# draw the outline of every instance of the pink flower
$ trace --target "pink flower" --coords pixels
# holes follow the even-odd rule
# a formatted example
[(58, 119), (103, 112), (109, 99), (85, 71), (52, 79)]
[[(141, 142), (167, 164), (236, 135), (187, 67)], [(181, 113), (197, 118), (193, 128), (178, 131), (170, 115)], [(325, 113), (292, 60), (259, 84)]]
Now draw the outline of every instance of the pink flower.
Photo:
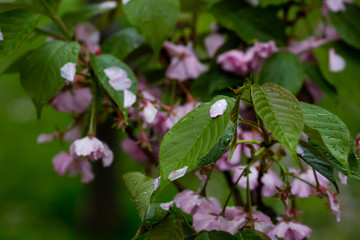
[(132, 81), (129, 79), (126, 71), (120, 68), (116, 67), (110, 67), (103, 70), (106, 76), (110, 79), (109, 82), (109, 83), (116, 91), (123, 90), (129, 89), (132, 85)]
[(67, 172), (69, 172), (70, 177), (74, 176), (78, 174), (82, 174), (82, 182), (85, 183), (89, 182), (94, 179), (94, 174), (93, 174), (91, 165), (87, 160), (79, 158), (77, 158), (71, 155), (64, 152), (61, 152), (53, 158), (53, 163), (55, 171), (61, 176), (62, 176)]
[(148, 162), (148, 158), (137, 144), (132, 140), (128, 138), (122, 140), (121, 145), (122, 149), (125, 153), (129, 154), (131, 159), (139, 163), (143, 164), (147, 164)]
[(211, 58), (215, 55), (217, 51), (225, 42), (225, 37), (222, 35), (217, 33), (213, 33), (206, 37), (204, 41), (208, 55)]
[[(271, 197), (272, 196), (277, 192), (277, 188), (278, 188), (282, 186), (282, 182), (278, 176), (270, 169), (265, 173), (264, 173), (261, 179), (262, 186), (261, 191), (263, 196), (267, 197)], [(251, 165), (250, 169), (249, 180), (249, 186), (250, 190), (255, 190), (259, 185), (258, 176), (259, 178), (259, 173), (256, 167)], [(235, 183), (245, 168), (245, 166), (240, 166), (234, 173), (233, 180)], [(245, 175), (239, 180), (238, 184), (241, 188), (246, 189), (247, 189), (247, 178)]]
[(59, 139), (60, 137), (60, 133), (58, 132), (53, 132), (55, 133), (45, 134), (40, 134), (37, 139), (37, 144), (39, 144), (54, 141), (52, 140)]
[(285, 240), (302, 240), (305, 238), (309, 238), (311, 235), (312, 231), (308, 226), (292, 221), (282, 221), (276, 225), (272, 232), (275, 236), (279, 238), (283, 238)]
[(158, 111), (153, 104), (148, 101), (146, 101), (143, 112), (145, 121), (148, 123), (152, 123), (155, 119), (156, 115), (157, 115)]
[(342, 184), (345, 185), (347, 185), (347, 176), (343, 174), (340, 172), (339, 171), (338, 175)]
[(171, 202), (161, 203), (160, 202), (160, 206), (163, 210), (167, 211), (174, 205), (174, 201), (169, 201)]
[(211, 118), (215, 118), (222, 115), (226, 111), (227, 107), (227, 101), (224, 99), (220, 99), (211, 105), (210, 112), (210, 116)]
[[(324, 7), (328, 10), (332, 11), (333, 12), (345, 12), (346, 8), (345, 7), (345, 3), (351, 3), (354, 1), (352, 0), (324, 0)], [(325, 16), (327, 15), (326, 13)]]
[(130, 91), (128, 90), (124, 90), (124, 108), (130, 108), (136, 101), (136, 95)]
[(65, 64), (61, 67), (60, 71), (61, 75), (61, 77), (69, 81), (73, 82), (75, 78), (76, 72), (76, 64), (71, 62), (69, 62)]
[(100, 48), (99, 44), (100, 40), (100, 33), (92, 24), (88, 23), (83, 23), (76, 25), (75, 30), (75, 32), (78, 40), (84, 43), (87, 47), (90, 52), (96, 54), (100, 52)]
[[(308, 184), (298, 179), (294, 179), (291, 184), (291, 194), (295, 195), (298, 197), (302, 198), (306, 198), (315, 193), (316, 189)], [(307, 168), (305, 171), (299, 174), (297, 172), (298, 177), (316, 186), (316, 181), (313, 170), (311, 168)], [(329, 181), (324, 177), (322, 175), (315, 171), (320, 186), (324, 188), (328, 188)]]
[(219, 200), (213, 197), (205, 198), (194, 192), (190, 190), (183, 190), (183, 191), (179, 193), (174, 197), (174, 201), (177, 207), (181, 209), (184, 212), (191, 215), (195, 214), (198, 210), (200, 208), (216, 209), (217, 214), (221, 212), (221, 208)]
[(194, 52), (190, 43), (188, 46), (175, 45), (175, 44), (169, 42), (165, 42), (164, 47), (168, 53), (172, 56), (170, 65), (166, 72), (166, 78), (176, 79), (180, 81), (184, 81), (188, 79), (195, 79), (204, 72), (207, 71), (207, 67), (200, 62)]
[(69, 90), (58, 93), (51, 101), (51, 105), (60, 112), (77, 112), (81, 113), (83, 112), (88, 108), (92, 101), (93, 97), (91, 92), (90, 89), (86, 88), (79, 88), (77, 89)]
[(184, 166), (184, 167), (173, 171), (169, 174), (168, 179), (171, 181), (173, 181), (184, 176), (185, 175), (188, 168), (188, 166)]
[(74, 126), (70, 126), (64, 135), (64, 140), (67, 142), (72, 142), (80, 138), (81, 138), (81, 127), (78, 125)]
[(243, 148), (243, 146), (239, 144), (235, 149), (232, 156), (230, 160), (228, 162), (229, 155), (229, 151), (224, 154), (217, 162), (216, 160), (216, 169), (219, 171), (235, 171), (238, 167), (241, 161), (241, 156)]
[(246, 55), (248, 60), (249, 58), (249, 68), (252, 70), (250, 71), (259, 72), (262, 65), (265, 59), (269, 57), (274, 53), (278, 51), (278, 49), (276, 46), (274, 41), (264, 42), (256, 42), (253, 46), (248, 49), (247, 48)]
[(242, 51), (238, 50), (230, 50), (220, 55), (217, 59), (217, 63), (221, 65), (221, 66), (225, 71), (234, 73), (240, 75), (245, 75), (248, 73), (249, 69), (249, 64), (250, 60)]
[(341, 218), (340, 213), (340, 206), (337, 198), (337, 194), (335, 193), (331, 193), (327, 191), (326, 193), (328, 198), (328, 202), (333, 214), (337, 217), (336, 218), (337, 222), (340, 222)]
[(98, 160), (102, 158), (104, 167), (108, 166), (112, 163), (113, 159), (113, 154), (112, 152), (107, 145), (99, 140), (95, 137), (90, 137), (86, 136), (86, 137), (77, 140), (72, 143), (70, 147), (70, 154), (74, 156), (81, 157), (85, 157), (93, 161), (94, 161)]
[(343, 71), (346, 67), (346, 63), (344, 59), (339, 55), (335, 53), (335, 49), (334, 48), (330, 48), (332, 49), (329, 49), (329, 70), (332, 72), (339, 72)]

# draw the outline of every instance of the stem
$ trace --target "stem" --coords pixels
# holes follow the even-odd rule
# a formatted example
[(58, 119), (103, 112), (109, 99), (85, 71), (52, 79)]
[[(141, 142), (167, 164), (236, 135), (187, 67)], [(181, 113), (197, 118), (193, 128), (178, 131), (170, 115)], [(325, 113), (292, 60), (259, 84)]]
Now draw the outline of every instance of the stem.
[(288, 175), (297, 179), (305, 183), (306, 183), (312, 187), (316, 189), (318, 189), (317, 186), (316, 186), (309, 182), (299, 177), (292, 173), (288, 173)]
[(51, 15), (49, 16), (57, 26), (62, 33), (64, 34), (67, 39), (67, 40), (71, 40), (72, 39), (71, 36), (70, 32), (67, 29), (65, 25), (61, 19), (56, 15)]
[(234, 184), (225, 202), (221, 215), (224, 215), (225, 213), (226, 206), (227, 206), (234, 191), (235, 188), (236, 190), (237, 185), (241, 178), (249, 169), (252, 164), (259, 158), (261, 154), (265, 149), (265, 147), (262, 147), (260, 150), (255, 153), (253, 158), (249, 164), (247, 166), (242, 172)]
[(64, 37), (59, 35), (45, 30), (40, 28), (35, 28), (34, 30), (38, 33), (53, 37), (57, 39), (63, 40), (67, 40)]
[(249, 219), (252, 219), (252, 209), (251, 194), (250, 189), (249, 176), (249, 172), (250, 174), (248, 167), (247, 169), (247, 202), (249, 214)]
[(239, 140), (235, 143), (238, 144), (247, 143), (251, 143), (259, 145), (261, 145), (261, 142), (254, 140)]
[(194, 100), (194, 99), (189, 91), (184, 85), (183, 83), (179, 81), (179, 84), (182, 89), (190, 102), (193, 102)]
[(95, 117), (96, 113), (96, 94), (94, 94), (94, 97), (92, 106), (90, 119), (89, 132), (88, 134), (92, 136), (95, 136), (96, 134), (96, 121)]
[(213, 170), (216, 165), (217, 164), (213, 163), (207, 174), (205, 182), (200, 192), (200, 195), (204, 197), (206, 196), (206, 189), (208, 182), (210, 178), (210, 176)]
[[(244, 206), (244, 203), (242, 198), (241, 193), (238, 188), (235, 187), (234, 190), (233, 197), (234, 195), (236, 205), (239, 206)], [(234, 184), (232, 180), (232, 177), (229, 171), (224, 171), (223, 173), (227, 182), (228, 185), (231, 190), (234, 186)]]
[(314, 169), (312, 169), (314, 174), (315, 179), (317, 188), (318, 190), (320, 187), (320, 185), (318, 180), (317, 175)]

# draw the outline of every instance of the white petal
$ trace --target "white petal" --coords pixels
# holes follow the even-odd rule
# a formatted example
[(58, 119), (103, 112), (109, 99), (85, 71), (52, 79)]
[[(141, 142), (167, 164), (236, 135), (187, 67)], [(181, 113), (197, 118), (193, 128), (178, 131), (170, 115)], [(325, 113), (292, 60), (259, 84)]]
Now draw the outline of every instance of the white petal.
[(153, 184), (154, 184), (154, 190), (155, 192), (158, 188), (160, 184), (161, 177), (157, 177), (159, 178), (156, 178)]
[(217, 101), (211, 106), (210, 111), (210, 117), (212, 118), (216, 118), (216, 117), (221, 115), (226, 111), (227, 107), (227, 101), (224, 99), (222, 99)]
[(156, 116), (158, 111), (154, 106), (154, 105), (148, 102), (144, 108), (144, 117), (146, 122), (148, 123), (152, 123), (154, 120)]
[(347, 176), (343, 174), (340, 172), (339, 171), (338, 175), (342, 184), (345, 185), (347, 185)]
[(3, 41), (4, 39), (3, 35), (0, 29), (0, 41)]
[(122, 0), (123, 5), (125, 5), (129, 2), (131, 1), (129, 0)]
[(124, 108), (128, 108), (132, 106), (136, 101), (136, 95), (130, 91), (128, 90), (124, 90)]
[(346, 63), (344, 59), (339, 55), (335, 53), (335, 49), (334, 48), (330, 48), (332, 49), (329, 49), (329, 70), (332, 72), (340, 72), (344, 70), (346, 66)]
[(128, 77), (127, 72), (120, 68), (116, 67), (110, 67), (103, 70), (106, 76), (110, 79), (109, 82), (109, 83), (116, 91), (128, 89), (131, 87), (132, 83), (132, 82)]
[(60, 69), (61, 77), (69, 81), (73, 82), (75, 78), (76, 70), (76, 64), (71, 62), (68, 62)]
[(100, 9), (112, 9), (116, 7), (117, 5), (116, 1), (108, 1), (101, 3), (99, 6)]
[(296, 151), (298, 155), (303, 156), (304, 156), (304, 152), (303, 148), (301, 148), (298, 144), (296, 147)]
[(169, 175), (168, 178), (171, 181), (173, 181), (184, 176), (186, 173), (188, 166), (187, 166), (183, 167), (183, 168), (172, 171)]
[(170, 208), (171, 207), (174, 205), (174, 201), (169, 201), (171, 202), (164, 203), (160, 203), (160, 207), (166, 211), (168, 211)]

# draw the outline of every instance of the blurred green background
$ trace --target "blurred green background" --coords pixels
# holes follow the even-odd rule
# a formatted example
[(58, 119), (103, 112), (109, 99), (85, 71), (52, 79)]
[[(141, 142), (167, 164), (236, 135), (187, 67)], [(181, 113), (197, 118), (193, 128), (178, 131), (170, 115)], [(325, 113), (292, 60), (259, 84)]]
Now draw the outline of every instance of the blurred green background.
[[(71, 122), (70, 116), (59, 113), (49, 107), (45, 107), (41, 120), (37, 121), (34, 107), (22, 88), (17, 74), (5, 74), (0, 77), (0, 239), (130, 239), (134, 236), (141, 221), (130, 201), (121, 179), (123, 173), (141, 168), (120, 152), (121, 132), (117, 133), (114, 150), (118, 156), (115, 160), (115, 164), (106, 172), (102, 172), (103, 177), (109, 175), (114, 176), (115, 182), (103, 190), (114, 194), (109, 199), (107, 194), (99, 194), (99, 187), (98, 183), (81, 184), (79, 176), (72, 178), (58, 176), (54, 171), (51, 161), (54, 155), (61, 151), (67, 151), (70, 145), (57, 142), (36, 145), (36, 139), (39, 134), (53, 132), (55, 128), (66, 129)], [(311, 239), (321, 240), (334, 239), (351, 240), (360, 239), (360, 234), (358, 229), (360, 210), (360, 184), (350, 179), (348, 186), (341, 186), (341, 193), (340, 197), (342, 222), (337, 223), (326, 203), (326, 199), (311, 198), (300, 201), (300, 207), (303, 211), (303, 222), (314, 229)], [(359, 131), (358, 123), (353, 117), (352, 106), (342, 102), (337, 102), (333, 99), (325, 97), (320, 105), (339, 115), (353, 131)], [(223, 200), (228, 190), (222, 189), (222, 185), (216, 181), (212, 181), (209, 186), (209, 193), (217, 196)], [(77, 5), (80, 1), (67, 0), (63, 2), (60, 8), (60, 13)], [(36, 45), (39, 40), (34, 40), (24, 47), (29, 48)], [(102, 217), (93, 214), (100, 209), (105, 209)], [(280, 208), (279, 201), (269, 200)], [(0, 74), (6, 67), (0, 66)], [(9, 65), (14, 57), (4, 64)], [(102, 206), (93, 205), (98, 203)]]

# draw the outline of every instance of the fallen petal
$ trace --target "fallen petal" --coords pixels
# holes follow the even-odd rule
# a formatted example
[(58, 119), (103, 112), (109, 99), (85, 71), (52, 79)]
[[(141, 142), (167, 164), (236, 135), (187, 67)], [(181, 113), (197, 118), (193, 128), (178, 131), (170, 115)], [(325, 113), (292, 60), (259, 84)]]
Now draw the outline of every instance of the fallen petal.
[(76, 70), (76, 64), (71, 62), (68, 62), (60, 69), (61, 77), (69, 81), (73, 82), (75, 78)]
[(168, 211), (170, 208), (171, 207), (174, 205), (174, 201), (169, 201), (171, 202), (164, 203), (160, 203), (160, 207), (166, 211)]
[(346, 66), (346, 63), (344, 59), (339, 55), (335, 53), (335, 49), (334, 48), (330, 48), (332, 49), (329, 49), (329, 70), (332, 72), (340, 72), (344, 70)]
[(186, 173), (188, 166), (187, 166), (183, 167), (183, 168), (172, 171), (169, 175), (168, 178), (171, 181), (173, 181), (184, 176)]
[(136, 101), (136, 95), (130, 91), (128, 90), (124, 90), (124, 108), (130, 108)]
[(212, 118), (216, 118), (216, 117), (221, 115), (226, 111), (227, 105), (227, 101), (224, 99), (222, 99), (217, 101), (211, 106), (210, 111), (210, 117)]

